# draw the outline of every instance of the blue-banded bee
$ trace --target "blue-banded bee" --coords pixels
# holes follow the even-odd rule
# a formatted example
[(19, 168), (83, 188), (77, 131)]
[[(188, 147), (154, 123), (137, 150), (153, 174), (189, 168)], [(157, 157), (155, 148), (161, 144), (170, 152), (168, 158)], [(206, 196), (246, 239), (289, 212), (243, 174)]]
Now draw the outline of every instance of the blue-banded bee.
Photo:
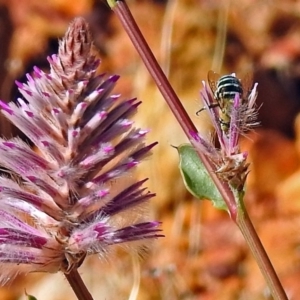
[[(219, 119), (222, 130), (227, 133), (229, 129), (231, 116), (230, 117), (235, 98), (238, 93), (243, 103), (248, 100), (249, 95), (252, 82), (251, 78), (247, 78), (247, 81), (242, 82), (233, 74), (221, 76), (213, 71), (209, 71), (208, 76), (208, 82), (216, 102), (211, 104), (208, 108), (219, 107), (220, 109)], [(202, 109), (196, 113), (198, 114), (201, 111), (204, 109)]]

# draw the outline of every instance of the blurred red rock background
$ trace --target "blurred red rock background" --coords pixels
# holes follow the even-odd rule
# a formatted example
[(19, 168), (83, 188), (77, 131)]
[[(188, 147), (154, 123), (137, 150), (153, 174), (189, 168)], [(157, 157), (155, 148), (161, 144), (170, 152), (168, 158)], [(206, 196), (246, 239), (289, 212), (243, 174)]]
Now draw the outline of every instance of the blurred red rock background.
[[(136, 119), (138, 125), (151, 129), (149, 141), (160, 141), (150, 159), (142, 164), (136, 176), (150, 178), (149, 189), (157, 194), (151, 206), (151, 214), (163, 222), (165, 238), (152, 243), (150, 253), (142, 260), (137, 260), (126, 251), (116, 251), (110, 259), (89, 258), (79, 270), (95, 299), (106, 299), (171, 300), (175, 299), (228, 300), (236, 299), (251, 300), (271, 299), (264, 280), (241, 235), (226, 213), (215, 210), (209, 202), (197, 202), (186, 192), (179, 175), (177, 154), (173, 147), (187, 141), (163, 100), (119, 22), (104, 1), (80, 0), (75, 1), (67, 0), (0, 0), (0, 98), (6, 101), (15, 100), (18, 94), (13, 80), (23, 80), (34, 65), (47, 69), (46, 56), (57, 51), (57, 38), (62, 36), (71, 20), (77, 16), (84, 16), (90, 24), (102, 61), (101, 72), (114, 73), (121, 75), (117, 90), (125, 97), (137, 96), (144, 102)], [(198, 118), (195, 113), (202, 107), (199, 97), (202, 80), (206, 80), (207, 72), (212, 69), (223, 74), (234, 72), (241, 78), (250, 73), (259, 84), (260, 126), (241, 141), (241, 147), (248, 152), (251, 163), (251, 172), (248, 178), (245, 202), (254, 224), (291, 300), (300, 299), (300, 164), (300, 26), (300, 1), (233, 0), (229, 1), (207, 0), (133, 0), (128, 3), (144, 35), (190, 115), (203, 135), (212, 130), (205, 111)], [(62, 274), (30, 274), (25, 277), (17, 278), (11, 285), (0, 290), (0, 300), (26, 299), (24, 290), (40, 299), (59, 300), (76, 299)], [(7, 137), (18, 133), (5, 120), (1, 118), (1, 133)]]

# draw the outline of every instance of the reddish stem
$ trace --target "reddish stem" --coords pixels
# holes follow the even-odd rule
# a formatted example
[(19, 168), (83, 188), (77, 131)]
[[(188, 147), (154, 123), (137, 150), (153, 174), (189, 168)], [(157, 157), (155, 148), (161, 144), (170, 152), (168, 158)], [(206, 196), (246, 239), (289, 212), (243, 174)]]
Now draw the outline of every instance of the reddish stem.
[(252, 223), (247, 213), (246, 209), (240, 209), (238, 219), (237, 224), (245, 239), (265, 279), (272, 295), (275, 300), (288, 300), (288, 298), (272, 264), (262, 244)]
[(79, 274), (77, 269), (75, 269), (70, 272), (70, 273), (67, 274), (67, 273), (64, 274), (69, 283), (77, 297), (78, 300), (93, 300), (93, 299), (90, 293), (84, 283), (80, 275)]
[(237, 213), (236, 203), (232, 192), (227, 184), (220, 181), (215, 172), (215, 169), (211, 163), (201, 151), (195, 138), (197, 130), (184, 108), (182, 104), (154, 56), (138, 27), (125, 1), (117, 1), (115, 5), (112, 8), (118, 17), (123, 27), (127, 33), (140, 56), (168, 105), (185, 133), (196, 150), (201, 160), (208, 171), (224, 200), (228, 208), (231, 217), (235, 222)]
[[(164, 98), (190, 141), (196, 149), (200, 158), (207, 169), (220, 192), (228, 208), (230, 215), (233, 220), (240, 228), (264, 275), (273, 295), (275, 300), (287, 300), (287, 297), (274, 269), (265, 251), (249, 218), (245, 209), (238, 212), (237, 207), (237, 202), (232, 192), (227, 184), (219, 180), (211, 163), (198, 147), (197, 142), (197, 130), (183, 107), (180, 101), (159, 65), (140, 31), (129, 9), (125, 2), (121, 1), (107, 0), (113, 1), (111, 6), (114, 11), (120, 20), (124, 28), (138, 52)], [(243, 203), (241, 198), (239, 204)]]

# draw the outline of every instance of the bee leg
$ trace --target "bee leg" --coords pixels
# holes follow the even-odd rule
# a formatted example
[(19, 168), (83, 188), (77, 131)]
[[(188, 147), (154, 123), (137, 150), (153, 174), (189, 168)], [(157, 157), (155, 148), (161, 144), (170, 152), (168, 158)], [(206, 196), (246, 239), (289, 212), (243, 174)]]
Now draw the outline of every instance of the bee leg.
[(197, 110), (196, 114), (198, 117), (200, 113), (208, 108), (209, 109), (216, 107), (219, 107), (220, 106), (219, 103), (213, 103), (211, 104), (207, 107), (205, 106), (198, 111)]

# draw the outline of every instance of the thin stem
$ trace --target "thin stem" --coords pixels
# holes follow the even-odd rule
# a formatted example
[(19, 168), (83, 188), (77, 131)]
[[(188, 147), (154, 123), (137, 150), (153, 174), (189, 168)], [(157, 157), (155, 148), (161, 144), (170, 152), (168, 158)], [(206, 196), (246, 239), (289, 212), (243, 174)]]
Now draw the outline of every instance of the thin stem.
[(240, 209), (238, 214), (237, 221), (237, 225), (242, 233), (256, 261), (267, 283), (274, 300), (288, 300), (286, 294), (270, 260), (262, 244), (252, 223), (248, 215), (246, 208), (243, 207), (243, 209)]
[(93, 300), (93, 299), (90, 293), (84, 283), (80, 275), (79, 274), (77, 269), (73, 269), (69, 274), (65, 273), (64, 274), (69, 283), (72, 288), (78, 299), (79, 300)]
[(216, 174), (213, 166), (207, 158), (198, 147), (196, 137), (197, 130), (183, 107), (179, 99), (170, 84), (167, 78), (160, 67), (138, 27), (128, 7), (124, 1), (107, 0), (109, 4), (118, 17), (124, 28), (142, 59), (150, 74), (153, 78), (162, 95), (185, 133), (197, 151), (199, 156), (205, 167), (206, 167), (224, 200), (227, 206), (232, 219), (235, 221), (243, 234), (269, 286), (275, 300), (288, 300), (274, 269), (263, 247), (251, 222), (245, 209), (240, 206), (237, 212), (237, 203), (233, 193), (227, 184), (220, 181)]
[(217, 31), (216, 44), (213, 56), (212, 68), (211, 69), (217, 72), (220, 72), (224, 57), (226, 40), (228, 23), (228, 18), (230, 3), (230, 1), (225, 1), (221, 4), (223, 4), (220, 8), (218, 14)]
[(231, 216), (234, 220), (236, 217), (236, 205), (233, 193), (231, 191), (226, 183), (220, 181), (215, 172), (213, 165), (201, 151), (195, 138), (197, 130), (184, 108), (182, 104), (161, 68), (148, 45), (138, 27), (125, 1), (116, 1), (111, 5), (136, 49), (164, 98), (188, 138), (195, 148), (201, 160), (211, 176), (214, 182), (227, 205)]

